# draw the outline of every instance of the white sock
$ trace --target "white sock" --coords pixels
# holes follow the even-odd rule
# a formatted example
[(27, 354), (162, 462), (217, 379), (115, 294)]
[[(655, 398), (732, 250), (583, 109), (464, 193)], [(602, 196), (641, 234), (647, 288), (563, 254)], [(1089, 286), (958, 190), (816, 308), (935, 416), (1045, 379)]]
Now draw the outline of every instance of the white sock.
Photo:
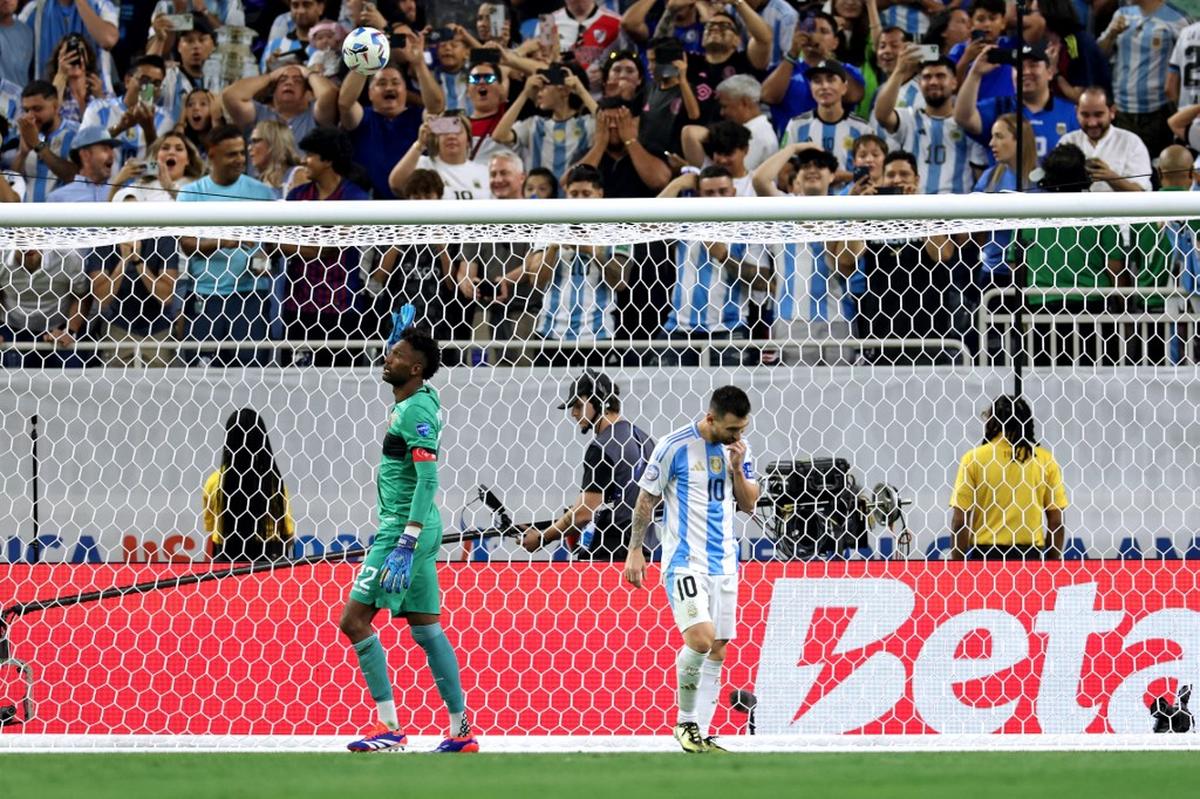
[(449, 737), (468, 737), (471, 733), (471, 729), (466, 717), (465, 711), (457, 713), (450, 712), (450, 728)]
[(394, 701), (377, 701), (377, 715), (379, 723), (385, 725), (390, 729), (396, 729), (399, 727), (396, 709)]
[(706, 653), (698, 652), (685, 645), (681, 649), (677, 657), (678, 711), (677, 723), (697, 722), (696, 705), (696, 697), (702, 663), (706, 658)]
[(696, 716), (701, 736), (706, 737), (710, 734), (710, 728), (717, 704), (721, 681), (722, 661), (716, 661), (706, 658), (701, 666), (698, 686), (696, 696)]

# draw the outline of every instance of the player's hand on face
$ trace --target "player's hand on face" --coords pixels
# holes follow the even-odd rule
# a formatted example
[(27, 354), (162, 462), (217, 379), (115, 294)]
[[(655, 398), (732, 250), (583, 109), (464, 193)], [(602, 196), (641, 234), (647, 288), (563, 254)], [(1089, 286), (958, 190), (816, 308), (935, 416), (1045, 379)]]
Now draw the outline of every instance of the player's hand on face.
[(629, 551), (625, 564), (623, 575), (625, 580), (631, 584), (634, 588), (641, 588), (645, 578), (646, 567), (644, 555), (640, 550)]
[(732, 469), (739, 472), (744, 464), (747, 451), (746, 443), (742, 440), (738, 440), (728, 446), (730, 464)]

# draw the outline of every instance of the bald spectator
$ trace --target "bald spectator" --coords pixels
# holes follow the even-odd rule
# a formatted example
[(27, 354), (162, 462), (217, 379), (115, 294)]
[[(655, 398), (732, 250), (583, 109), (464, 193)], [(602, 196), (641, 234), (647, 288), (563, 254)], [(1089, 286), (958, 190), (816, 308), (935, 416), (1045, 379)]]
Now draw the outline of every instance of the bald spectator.
[(1149, 191), (1151, 187), (1151, 163), (1147, 147), (1137, 134), (1114, 126), (1116, 112), (1106, 91), (1100, 87), (1090, 87), (1081, 94), (1077, 111), (1080, 130), (1070, 132), (1061, 138), (1061, 142), (1076, 145), (1084, 154), (1089, 175), (1093, 180), (1090, 191)]

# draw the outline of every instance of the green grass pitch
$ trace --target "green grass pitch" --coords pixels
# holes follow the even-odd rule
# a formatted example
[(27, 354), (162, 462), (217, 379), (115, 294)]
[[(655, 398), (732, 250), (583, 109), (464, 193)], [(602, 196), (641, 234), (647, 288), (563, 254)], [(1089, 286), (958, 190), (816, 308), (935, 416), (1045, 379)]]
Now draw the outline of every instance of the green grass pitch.
[(0, 755), (0, 795), (6, 799), (128, 799), (178, 797), (330, 797), (340, 799), (367, 797), (479, 797), (483, 799), (588, 799), (596, 797), (683, 799), (687, 797), (722, 797), (726, 799), (860, 797), (872, 799), (966, 799), (1046, 797), (1057, 799), (1122, 797), (1168, 798), (1195, 796), (1200, 753), (1182, 752), (938, 753), (723, 754), (699, 756), (679, 754), (472, 755), (439, 757), (409, 754), (94, 754)]

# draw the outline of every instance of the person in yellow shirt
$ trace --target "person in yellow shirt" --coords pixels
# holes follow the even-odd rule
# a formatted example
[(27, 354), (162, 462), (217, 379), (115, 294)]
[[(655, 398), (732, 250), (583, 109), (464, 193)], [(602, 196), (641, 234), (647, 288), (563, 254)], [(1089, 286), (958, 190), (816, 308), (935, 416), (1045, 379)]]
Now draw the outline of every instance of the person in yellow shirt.
[(996, 399), (984, 413), (984, 439), (981, 445), (970, 450), (962, 458), (950, 501), (953, 560), (1061, 559), (1065, 536), (1063, 512), (1069, 505), (1059, 466), (1049, 451), (1037, 444), (1034, 419), (1028, 403), (1021, 398), (1004, 395)]
[(275, 459), (265, 424), (255, 410), (244, 408), (233, 412), (226, 421), (221, 466), (209, 475), (203, 487), (203, 524), (213, 543), (212, 560), (218, 562), (277, 560), (286, 558), (295, 533), (288, 495)]

